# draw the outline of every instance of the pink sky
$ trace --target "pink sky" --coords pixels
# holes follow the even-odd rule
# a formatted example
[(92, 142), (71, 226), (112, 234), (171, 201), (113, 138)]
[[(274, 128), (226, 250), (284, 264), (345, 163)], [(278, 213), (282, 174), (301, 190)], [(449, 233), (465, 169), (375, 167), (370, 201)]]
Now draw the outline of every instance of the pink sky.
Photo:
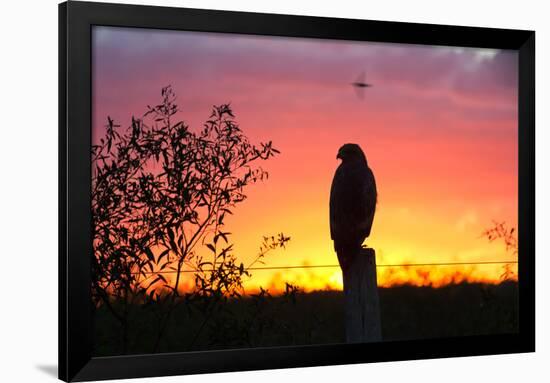
[[(97, 141), (102, 133), (107, 114), (126, 127), (132, 115), (140, 116), (148, 105), (158, 101), (161, 87), (171, 84), (178, 97), (180, 116), (194, 129), (198, 129), (209, 115), (212, 105), (230, 102), (241, 127), (254, 143), (271, 140), (282, 154), (264, 164), (271, 175), (266, 183), (253, 186), (229, 223), (237, 248), (243, 259), (253, 258), (262, 235), (282, 232), (293, 237), (288, 249), (266, 260), (269, 265), (336, 264), (328, 229), (328, 197), (331, 180), (338, 163), (335, 157), (339, 146), (347, 142), (356, 142), (363, 148), (376, 177), (380, 194), (378, 210), (369, 244), (377, 249), (378, 263), (469, 261), (510, 259), (498, 244), (488, 244), (479, 234), (495, 219), (517, 226), (517, 55), (512, 51), (304, 39), (102, 27), (94, 27), (93, 35), (93, 140)], [(257, 273), (257, 283), (269, 283), (280, 278), (317, 286), (339, 285), (336, 269), (307, 272), (288, 272), (282, 276), (265, 272)], [(350, 84), (364, 71), (368, 82), (373, 84), (360, 99)], [(480, 276), (500, 275), (500, 266), (477, 269)], [(258, 214), (260, 207), (266, 207), (267, 214)]]

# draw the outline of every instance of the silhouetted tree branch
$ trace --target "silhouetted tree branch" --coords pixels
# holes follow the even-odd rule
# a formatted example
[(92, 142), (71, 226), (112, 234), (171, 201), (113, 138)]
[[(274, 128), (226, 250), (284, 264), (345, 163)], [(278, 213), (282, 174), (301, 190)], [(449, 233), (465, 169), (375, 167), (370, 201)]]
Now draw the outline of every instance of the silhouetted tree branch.
[[(92, 149), (92, 220), (93, 234), (92, 297), (96, 305), (104, 304), (121, 324), (124, 334), (128, 331), (128, 307), (137, 301), (145, 303), (158, 303), (165, 311), (160, 315), (159, 335), (154, 350), (157, 350), (168, 319), (180, 296), (182, 271), (185, 267), (194, 270), (194, 289), (184, 297), (190, 301), (197, 301), (202, 297), (222, 299), (241, 295), (243, 277), (250, 275), (248, 268), (238, 261), (234, 254), (229, 232), (225, 230), (225, 218), (241, 202), (245, 200), (245, 187), (268, 178), (268, 173), (259, 166), (259, 162), (264, 161), (279, 153), (270, 142), (253, 145), (240, 129), (229, 104), (214, 106), (211, 115), (198, 132), (192, 131), (184, 121), (172, 121), (178, 111), (175, 95), (170, 86), (161, 90), (161, 103), (148, 107), (142, 118), (132, 117), (131, 125), (124, 131), (108, 116), (105, 134)], [(289, 238), (280, 233), (277, 243), (271, 243), (266, 250), (283, 247)], [(175, 279), (167, 279), (165, 272), (174, 273)], [(261, 251), (258, 260), (266, 253)], [(123, 351), (127, 343), (123, 340)]]
[[(493, 221), (493, 226), (483, 232), (483, 236), (487, 238), (491, 242), (497, 240), (501, 240), (505, 243), (506, 252), (511, 254), (516, 257), (518, 253), (518, 246), (517, 233), (515, 227), (510, 227), (504, 222)], [(501, 275), (501, 280), (505, 281), (517, 278), (517, 274), (512, 270), (512, 264), (507, 263), (503, 267), (503, 272)]]

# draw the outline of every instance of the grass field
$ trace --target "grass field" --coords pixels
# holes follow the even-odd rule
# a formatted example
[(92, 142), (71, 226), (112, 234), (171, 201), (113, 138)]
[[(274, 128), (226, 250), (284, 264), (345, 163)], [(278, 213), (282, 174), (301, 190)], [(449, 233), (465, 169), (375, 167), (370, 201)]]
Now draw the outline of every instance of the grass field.
[[(176, 308), (161, 339), (158, 352), (169, 352), (249, 347), (339, 343), (344, 341), (343, 312), (343, 293), (336, 291), (320, 291), (309, 293), (298, 293), (292, 296), (266, 297), (250, 297), (237, 300), (229, 300), (226, 304), (204, 302), (202, 306), (182, 304)], [(518, 285), (514, 282), (505, 282), (498, 285), (470, 284), (464, 283), (438, 288), (406, 286), (379, 289), (381, 309), (383, 340), (422, 339), (428, 338), (518, 332)], [(126, 354), (152, 353), (159, 325), (158, 308), (150, 306), (136, 306), (130, 308)], [(95, 312), (95, 356), (118, 355), (122, 353), (121, 328), (105, 308), (101, 308)]]

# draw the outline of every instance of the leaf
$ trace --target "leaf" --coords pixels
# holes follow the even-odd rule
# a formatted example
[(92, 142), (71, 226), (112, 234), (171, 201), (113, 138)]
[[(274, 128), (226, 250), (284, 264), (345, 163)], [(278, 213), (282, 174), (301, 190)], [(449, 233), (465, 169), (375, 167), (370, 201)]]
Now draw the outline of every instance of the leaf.
[(158, 274), (158, 278), (160, 279), (165, 283), (167, 283), (167, 281), (165, 277), (161, 274)]
[(170, 250), (168, 249), (164, 250), (159, 256), (157, 262), (160, 263), (160, 261), (161, 261), (163, 257), (167, 256)]
[(178, 248), (175, 242), (174, 233), (172, 229), (171, 228), (168, 230), (169, 242), (170, 240), (170, 245), (173, 251), (177, 252), (178, 250)]
[(161, 265), (159, 270), (161, 271), (165, 269), (168, 264), (169, 266), (169, 262), (165, 262), (165, 263)]
[(159, 274), (159, 276), (148, 285), (146, 289), (148, 289), (154, 285), (155, 284), (162, 280), (162, 279)]
[(153, 254), (150, 248), (147, 247), (145, 250), (145, 253), (150, 261), (154, 262), (155, 259)]
[(232, 234), (229, 232), (220, 232), (219, 235), (223, 238), (226, 243), (228, 243), (228, 240), (227, 235)]
[(205, 245), (214, 253), (216, 253), (216, 249), (215, 249), (214, 245), (210, 244)]

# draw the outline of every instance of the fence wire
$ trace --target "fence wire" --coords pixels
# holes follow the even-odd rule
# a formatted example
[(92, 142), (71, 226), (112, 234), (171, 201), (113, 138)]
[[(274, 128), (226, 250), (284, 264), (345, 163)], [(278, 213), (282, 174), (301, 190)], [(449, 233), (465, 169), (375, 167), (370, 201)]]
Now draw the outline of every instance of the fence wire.
[[(392, 264), (377, 264), (376, 268), (401, 267), (419, 267), (442, 266), (455, 266), (478, 265), (510, 264), (518, 264), (518, 260), (510, 260), (508, 261), (490, 261), (468, 262), (454, 262), (432, 263), (414, 263)], [(246, 269), (251, 271), (266, 270), (302, 269), (325, 268), (334, 268), (341, 267), (337, 264), (329, 264), (327, 265), (299, 265), (277, 266), (266, 266), (250, 267)], [(160, 271), (143, 271), (141, 274), (153, 274), (164, 273), (162, 274), (178, 273), (178, 270), (164, 270)], [(198, 270), (180, 270), (179, 273), (194, 273)], [(203, 270), (201, 271), (210, 272), (215, 271), (214, 269)], [(131, 274), (139, 274), (141, 273), (137, 272)]]

